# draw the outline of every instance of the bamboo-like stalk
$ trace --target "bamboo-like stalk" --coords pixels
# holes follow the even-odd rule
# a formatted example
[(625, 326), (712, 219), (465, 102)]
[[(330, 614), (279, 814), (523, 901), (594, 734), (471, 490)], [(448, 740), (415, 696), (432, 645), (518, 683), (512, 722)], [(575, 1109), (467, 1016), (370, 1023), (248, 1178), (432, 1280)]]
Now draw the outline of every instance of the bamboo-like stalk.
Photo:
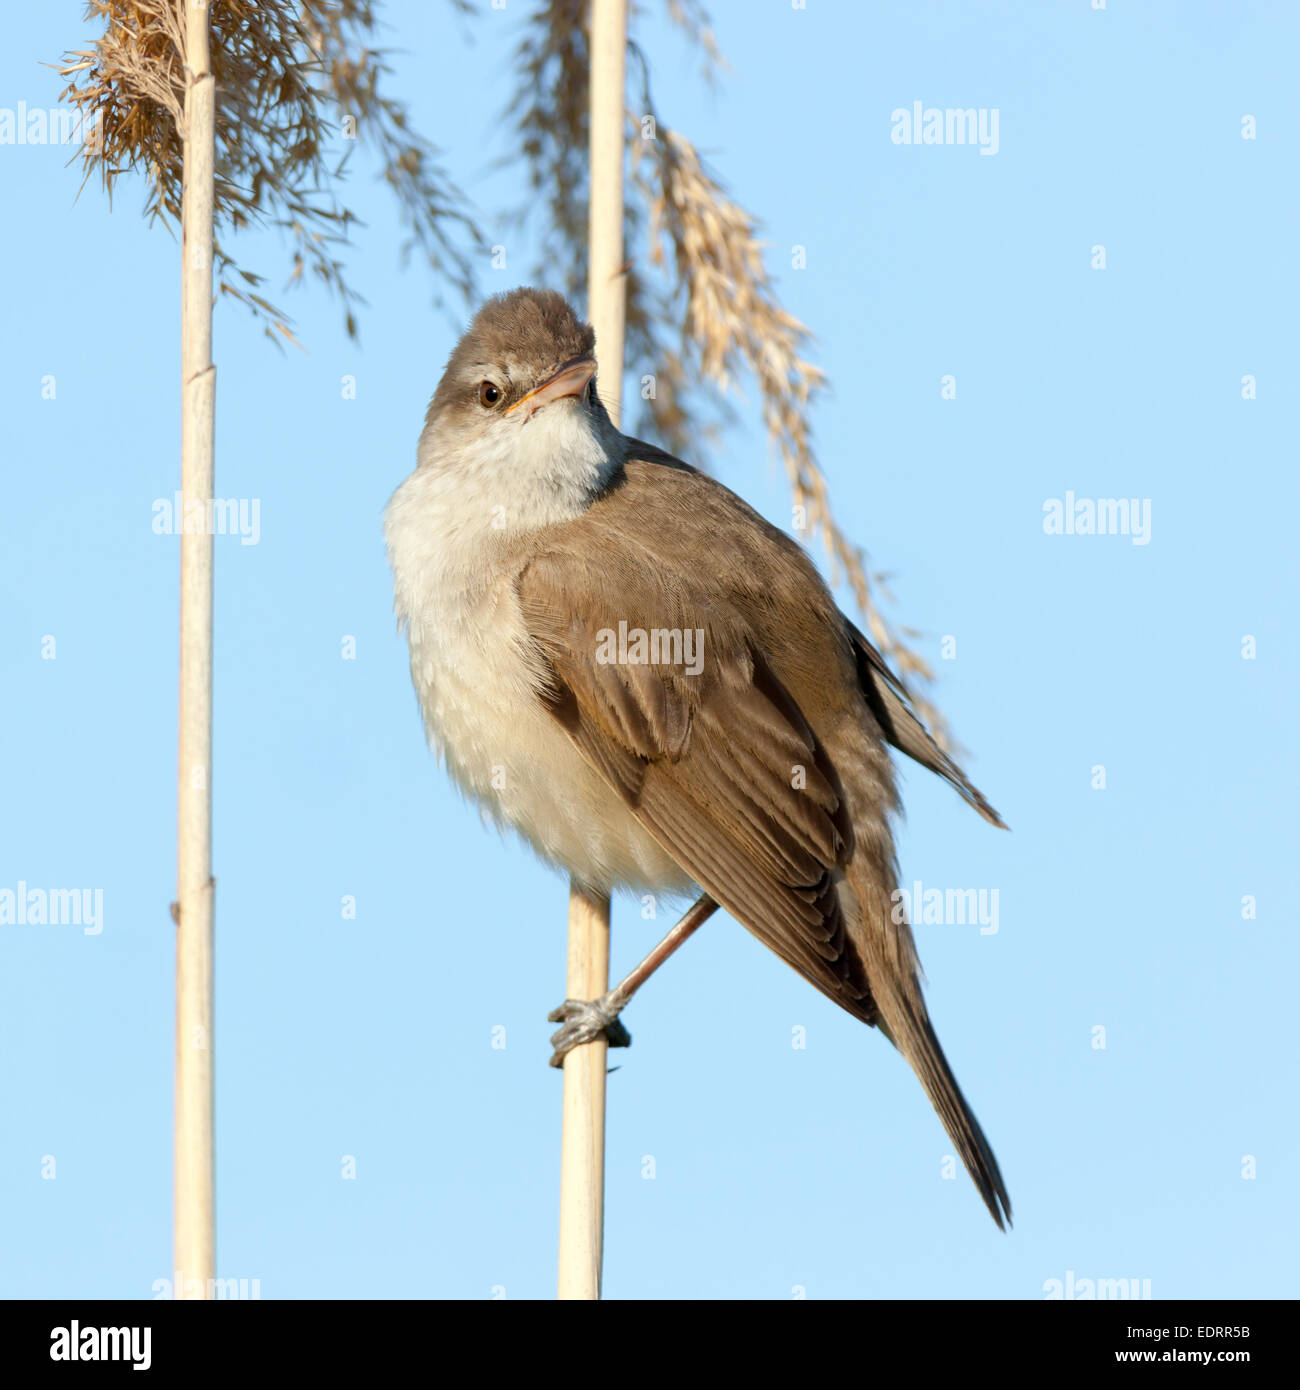
[[(594, 1300), (600, 1298), (603, 1242), (604, 1138), (607, 1043), (601, 1038), (573, 1049), (564, 1058), (558, 1293), (559, 1299)], [(566, 998), (595, 999), (608, 987), (610, 901), (605, 894), (592, 894), (573, 882), (570, 892)]]
[(628, 19), (627, 0), (592, 0), (590, 43), (590, 175), (588, 285), (588, 316), (595, 330), (599, 394), (615, 423), (621, 423), (621, 392), (624, 361), (626, 286), (623, 240), (624, 214), (625, 97)]
[(181, 378), (182, 385), (181, 464), (184, 522), (191, 516), (191, 503), (206, 522), (198, 529), (181, 526), (178, 802), (178, 873), (174, 1152), (174, 1297), (209, 1297), (215, 1275), (213, 1114), (213, 929), (214, 885), (211, 870), (213, 536), (207, 522), (213, 490), (215, 367), (211, 361), (215, 118), (215, 84), (210, 66), (208, 0), (184, 0), (186, 73), (182, 219)]
[[(600, 397), (616, 423), (620, 421), (626, 305), (622, 234), (624, 217), (623, 178), (627, 36), (627, 0), (592, 0), (590, 36), (590, 177), (588, 314), (595, 330)], [(564, 1082), (558, 1292), (561, 1299), (600, 1299), (603, 1253), (605, 1094), (607, 1044), (601, 1039), (573, 1049), (564, 1059)], [(574, 882), (570, 891), (567, 997), (592, 1000), (609, 988), (610, 906), (608, 896), (591, 894)]]

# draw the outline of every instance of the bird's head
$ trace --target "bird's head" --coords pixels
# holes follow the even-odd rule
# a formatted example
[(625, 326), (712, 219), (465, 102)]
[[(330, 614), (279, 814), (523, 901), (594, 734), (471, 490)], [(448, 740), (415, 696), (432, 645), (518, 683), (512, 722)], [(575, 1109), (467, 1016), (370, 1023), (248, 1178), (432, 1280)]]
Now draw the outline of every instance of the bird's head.
[(520, 522), (551, 520), (550, 494), (594, 493), (621, 460), (621, 436), (600, 400), (596, 386), (595, 338), (591, 326), (581, 321), (564, 298), (554, 291), (523, 288), (487, 300), (455, 347), (429, 407), (419, 449), (420, 466), (456, 473), (470, 487), (497, 491), (501, 506), (525, 510)]

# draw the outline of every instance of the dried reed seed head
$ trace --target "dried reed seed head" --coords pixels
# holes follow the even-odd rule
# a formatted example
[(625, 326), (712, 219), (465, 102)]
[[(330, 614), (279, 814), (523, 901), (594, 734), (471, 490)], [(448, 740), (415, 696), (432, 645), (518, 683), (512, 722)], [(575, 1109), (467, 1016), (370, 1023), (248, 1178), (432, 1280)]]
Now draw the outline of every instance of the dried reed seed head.
[[(356, 332), (354, 308), (364, 301), (351, 287), (335, 250), (346, 244), (355, 217), (333, 194), (341, 164), (332, 113), (353, 118), (357, 140), (367, 140), (381, 157), (382, 175), (397, 196), (411, 240), (439, 275), (467, 294), (472, 290), (471, 263), (457, 239), (477, 240), (477, 231), (462, 196), (441, 170), (437, 149), (412, 129), (404, 105), (382, 94), (385, 53), (370, 42), (379, 21), (366, 0), (213, 0), (210, 63), (216, 86), (215, 224), (230, 230), (265, 221), (282, 229), (292, 248), (290, 283), (310, 274), (342, 302), (348, 332)], [(99, 140), (82, 152), (86, 177), (98, 171), (110, 196), (118, 177), (129, 171), (143, 172), (149, 182), (145, 213), (178, 224), (182, 189), (185, 85), (183, 0), (88, 0), (87, 19), (104, 21), (104, 32), (89, 48), (67, 54), (59, 72), (70, 80), (64, 95), (99, 132)], [(217, 244), (218, 289), (251, 309), (272, 330), (291, 338), (286, 315), (253, 291), (263, 277), (244, 270)]]
[[(672, 269), (685, 301), (683, 338), (697, 357), (700, 371), (725, 391), (741, 369), (748, 368), (759, 385), (764, 425), (781, 459), (795, 505), (805, 509), (808, 534), (822, 538), (834, 575), (848, 583), (874, 641), (905, 680), (932, 681), (932, 670), (908, 640), (906, 631), (890, 624), (880, 609), (862, 550), (851, 542), (833, 516), (827, 481), (812, 451), (811, 410), (827, 379), (804, 355), (812, 339), (804, 325), (781, 307), (767, 273), (754, 219), (728, 197), (686, 138), (658, 124), (656, 141), (633, 140), (634, 167), (650, 206), (650, 253), (653, 263), (663, 265), (671, 251)], [(914, 705), (942, 746), (952, 747), (946, 722), (932, 701), (910, 690)]]

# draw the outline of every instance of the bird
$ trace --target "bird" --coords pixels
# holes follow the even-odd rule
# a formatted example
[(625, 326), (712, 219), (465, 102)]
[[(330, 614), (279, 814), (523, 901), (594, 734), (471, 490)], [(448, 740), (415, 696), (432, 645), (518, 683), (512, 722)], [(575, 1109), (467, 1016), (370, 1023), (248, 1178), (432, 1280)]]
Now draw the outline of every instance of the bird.
[(453, 350), (428, 408), (412, 473), (395, 490), (383, 515), (396, 612), (427, 737), (453, 782), (499, 826), (515, 831), (542, 859), (590, 890), (695, 897), (692, 908), (644, 964), (600, 1000), (568, 1000), (555, 1011), (554, 1065), (571, 1049), (602, 1035), (615, 1047), (631, 1041), (618, 1015), (648, 974), (720, 905), (808, 982), (856, 1019), (879, 1030), (912, 1067), (999, 1229), (1010, 1223), (1011, 1203), (993, 1151), (957, 1083), (929, 1018), (912, 931), (900, 904), (892, 821), (901, 808), (889, 748), (901, 751), (948, 782), (988, 823), (1006, 825), (916, 716), (906, 686), (836, 602), (805, 550), (717, 480), (657, 447), (623, 434), (600, 398), (593, 332), (559, 292), (523, 287), (486, 299)]

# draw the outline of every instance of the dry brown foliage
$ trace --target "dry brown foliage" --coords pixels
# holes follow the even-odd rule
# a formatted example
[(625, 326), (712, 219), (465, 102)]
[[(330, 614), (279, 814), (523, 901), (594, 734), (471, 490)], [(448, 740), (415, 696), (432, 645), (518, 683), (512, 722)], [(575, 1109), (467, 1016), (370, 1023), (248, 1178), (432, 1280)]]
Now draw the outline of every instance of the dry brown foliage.
[[(465, 201), (441, 168), (436, 148), (411, 128), (405, 105), (384, 93), (385, 51), (373, 45), (379, 22), (368, 0), (212, 0), (211, 58), (217, 93), (215, 220), (218, 230), (268, 224), (280, 228), (291, 244), (290, 284), (308, 275), (324, 284), (343, 305), (347, 332), (357, 333), (355, 307), (364, 302), (347, 280), (340, 254), (356, 218), (334, 193), (346, 161), (329, 112), (354, 119), (356, 143), (369, 144), (381, 162), (382, 174), (398, 198), (413, 246), (421, 251), (440, 280), (472, 293), (471, 263), (459, 240), (478, 240)], [(63, 95), (98, 134), (82, 151), (86, 178), (97, 172), (110, 195), (119, 176), (132, 171), (146, 175), (146, 214), (176, 228), (180, 220), (184, 107), (183, 0), (87, 0), (86, 19), (103, 22), (104, 32), (89, 47), (68, 52), (58, 68), (70, 82)], [(287, 316), (258, 292), (264, 277), (241, 268), (218, 240), (216, 255), (217, 287), (262, 318), (269, 336), (292, 339)]]

